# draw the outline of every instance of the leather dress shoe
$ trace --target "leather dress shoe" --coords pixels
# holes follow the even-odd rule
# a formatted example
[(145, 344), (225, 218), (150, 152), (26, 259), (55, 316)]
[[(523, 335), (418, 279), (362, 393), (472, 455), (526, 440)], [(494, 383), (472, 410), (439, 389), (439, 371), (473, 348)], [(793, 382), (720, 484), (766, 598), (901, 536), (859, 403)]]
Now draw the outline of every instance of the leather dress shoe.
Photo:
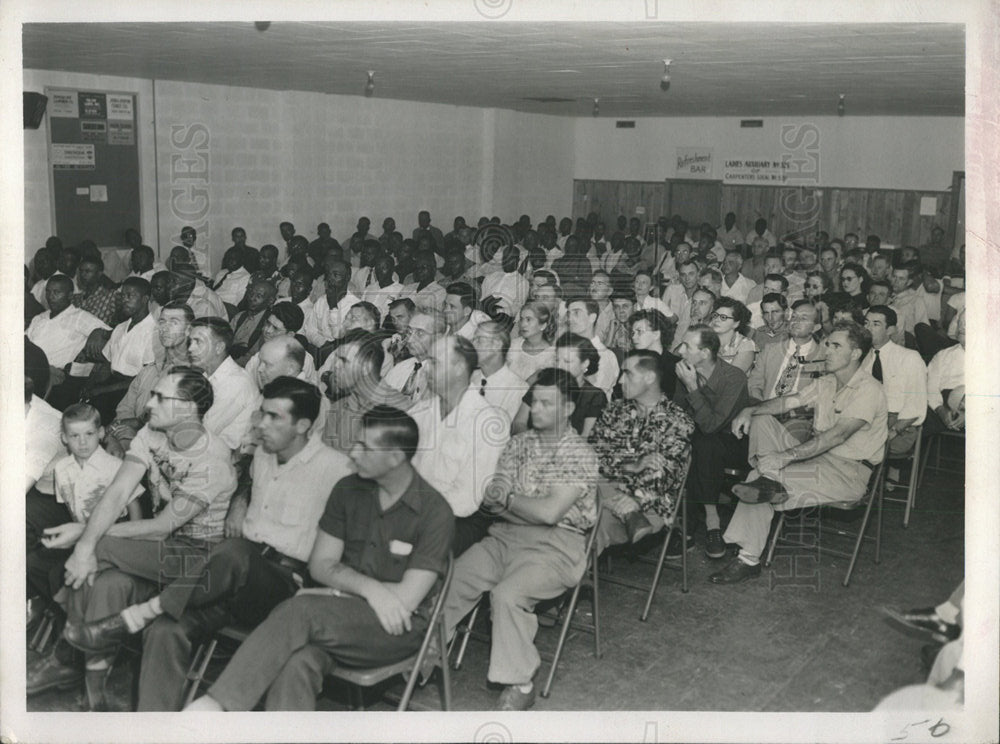
[(921, 636), (942, 644), (955, 640), (961, 635), (961, 626), (944, 621), (937, 613), (935, 608), (926, 608), (901, 611), (884, 607), (880, 610), (890, 619)]
[(741, 501), (752, 504), (765, 503), (777, 504), (786, 501), (789, 497), (787, 492), (781, 484), (763, 476), (761, 476), (750, 482), (737, 484), (732, 487), (733, 494)]
[(625, 522), (625, 527), (629, 538), (632, 543), (636, 543), (654, 532), (654, 527), (644, 515), (641, 511), (634, 511), (627, 515)]
[(747, 564), (738, 558), (734, 558), (720, 571), (710, 575), (709, 581), (714, 584), (734, 584), (741, 583), (750, 579), (759, 577), (761, 573), (761, 568), (759, 564), (754, 566)]
[(121, 613), (106, 617), (97, 621), (86, 623), (67, 623), (64, 632), (65, 639), (73, 646), (85, 652), (94, 653), (100, 653), (113, 650), (130, 635)]
[(536, 691), (533, 685), (530, 692), (522, 692), (516, 685), (511, 685), (504, 688), (500, 696), (498, 704), (498, 710), (505, 711), (526, 711), (534, 705), (536, 698)]
[(77, 687), (84, 677), (84, 671), (81, 665), (72, 664), (68, 665), (61, 662), (53, 651), (27, 667), (26, 695), (30, 697), (54, 689), (66, 690)]

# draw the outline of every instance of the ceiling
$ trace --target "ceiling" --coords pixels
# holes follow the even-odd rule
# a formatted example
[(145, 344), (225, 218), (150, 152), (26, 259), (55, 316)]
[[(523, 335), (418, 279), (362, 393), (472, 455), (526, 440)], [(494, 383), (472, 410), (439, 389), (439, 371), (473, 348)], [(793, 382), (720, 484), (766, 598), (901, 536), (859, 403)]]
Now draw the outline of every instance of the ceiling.
[[(23, 29), (23, 67), (275, 89), (362, 95), (368, 70), (375, 70), (376, 97), (589, 117), (596, 96), (603, 117), (835, 115), (839, 93), (845, 93), (847, 115), (964, 116), (965, 36), (962, 24), (590, 23), (272, 23), (266, 31), (258, 31), (252, 23), (88, 23), (24, 24)], [(672, 58), (670, 90), (664, 94), (659, 87), (664, 58)], [(551, 103), (531, 99), (570, 99)]]

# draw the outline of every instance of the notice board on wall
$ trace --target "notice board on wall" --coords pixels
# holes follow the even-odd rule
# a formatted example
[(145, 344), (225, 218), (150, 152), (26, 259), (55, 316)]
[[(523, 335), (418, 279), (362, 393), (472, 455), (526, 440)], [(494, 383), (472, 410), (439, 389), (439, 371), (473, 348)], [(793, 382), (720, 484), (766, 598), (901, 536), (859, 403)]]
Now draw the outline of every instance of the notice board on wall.
[(91, 239), (100, 247), (122, 245), (124, 230), (130, 227), (140, 228), (140, 184), (136, 94), (45, 87), (45, 94), (49, 100), (49, 170), (55, 232), (67, 246)]

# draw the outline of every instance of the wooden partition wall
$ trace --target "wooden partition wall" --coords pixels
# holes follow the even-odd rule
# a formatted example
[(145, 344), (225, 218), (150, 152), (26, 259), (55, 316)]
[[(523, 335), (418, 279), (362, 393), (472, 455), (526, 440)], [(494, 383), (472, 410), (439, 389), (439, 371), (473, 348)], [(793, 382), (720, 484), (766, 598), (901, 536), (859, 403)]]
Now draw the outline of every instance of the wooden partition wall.
[[(721, 225), (723, 215), (730, 211), (736, 212), (738, 228), (745, 232), (751, 230), (756, 219), (762, 217), (768, 221), (769, 227), (778, 237), (791, 233), (808, 234), (820, 229), (827, 230), (831, 237), (840, 237), (849, 232), (857, 233), (863, 242), (867, 234), (878, 234), (884, 244), (896, 246), (910, 245), (919, 246), (929, 241), (932, 227), (939, 226), (948, 230), (951, 223), (952, 200), (950, 192), (930, 192), (902, 190), (825, 188), (818, 189), (728, 185), (718, 184), (719, 205), (712, 224)], [(574, 180), (573, 219), (597, 211), (612, 233), (617, 215), (636, 216), (636, 207), (644, 207), (643, 222), (654, 221), (662, 215), (671, 216), (675, 211), (688, 218), (674, 192), (686, 191), (690, 183), (668, 180), (661, 182)], [(935, 215), (920, 215), (922, 197), (935, 198)]]

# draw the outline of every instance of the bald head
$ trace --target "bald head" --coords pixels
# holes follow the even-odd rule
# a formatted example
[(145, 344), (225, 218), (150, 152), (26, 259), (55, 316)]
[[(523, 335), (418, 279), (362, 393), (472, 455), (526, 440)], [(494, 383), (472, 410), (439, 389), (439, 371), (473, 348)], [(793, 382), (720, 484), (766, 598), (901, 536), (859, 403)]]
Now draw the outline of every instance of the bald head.
[(303, 347), (294, 337), (289, 335), (276, 337), (264, 343), (261, 347), (259, 354), (259, 363), (256, 373), (257, 383), (260, 388), (280, 376), (297, 377), (302, 371), (305, 359), (305, 351)]

